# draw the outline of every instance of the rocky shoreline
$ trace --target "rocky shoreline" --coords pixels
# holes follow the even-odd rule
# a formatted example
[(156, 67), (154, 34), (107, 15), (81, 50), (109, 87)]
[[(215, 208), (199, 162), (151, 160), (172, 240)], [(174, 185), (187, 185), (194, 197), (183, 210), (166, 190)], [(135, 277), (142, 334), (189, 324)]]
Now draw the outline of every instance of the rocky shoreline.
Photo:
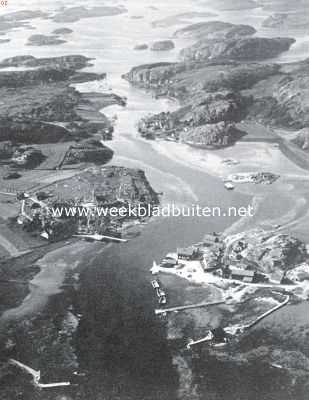
[(140, 130), (144, 137), (153, 139), (157, 137), (187, 143), (204, 144), (217, 147), (233, 144), (248, 132), (237, 133), (236, 124), (241, 121), (254, 120), (274, 129), (301, 130), (298, 137), (294, 142), (301, 148), (306, 149), (307, 119), (307, 95), (302, 87), (308, 79), (307, 68), (308, 60), (287, 64), (278, 64), (271, 62), (258, 63), (263, 60), (255, 50), (255, 42), (264, 59), (269, 59), (288, 49), (294, 43), (294, 39), (250, 37), (256, 31), (250, 26), (214, 21), (190, 25), (176, 32), (176, 36), (190, 36), (203, 39), (181, 53), (185, 59), (177, 63), (160, 63), (135, 67), (123, 77), (133, 85), (153, 91), (156, 96), (171, 96), (180, 100), (181, 108), (175, 112), (151, 116), (141, 121)]

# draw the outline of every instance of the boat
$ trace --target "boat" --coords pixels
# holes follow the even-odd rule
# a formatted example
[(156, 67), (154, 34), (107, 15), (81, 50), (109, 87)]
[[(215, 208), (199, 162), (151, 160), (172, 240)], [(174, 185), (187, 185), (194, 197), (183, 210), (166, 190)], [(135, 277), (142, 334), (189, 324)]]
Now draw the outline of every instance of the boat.
[(153, 265), (151, 269), (150, 268), (150, 272), (153, 274), (151, 275), (157, 275), (159, 272), (160, 271), (159, 266), (155, 261), (153, 261)]
[(160, 296), (159, 299), (159, 304), (161, 304), (165, 305), (167, 303), (167, 299), (165, 295), (164, 296)]
[(227, 190), (233, 190), (235, 189), (235, 185), (231, 182), (225, 182), (224, 185)]
[(152, 280), (151, 283), (153, 288), (156, 289), (160, 288), (159, 282), (156, 280)]
[(158, 297), (162, 297), (166, 296), (166, 294), (162, 289), (158, 288), (157, 291), (157, 295)]

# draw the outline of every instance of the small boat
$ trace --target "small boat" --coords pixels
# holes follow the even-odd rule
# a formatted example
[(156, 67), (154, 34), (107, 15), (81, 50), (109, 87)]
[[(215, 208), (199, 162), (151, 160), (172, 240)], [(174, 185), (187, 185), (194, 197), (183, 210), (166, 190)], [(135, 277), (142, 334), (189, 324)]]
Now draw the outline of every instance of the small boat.
[(160, 288), (159, 282), (156, 280), (152, 280), (151, 283), (153, 288), (156, 289)]
[(150, 268), (150, 272), (153, 274), (151, 275), (155, 275), (158, 274), (160, 270), (159, 271), (159, 267), (155, 261), (153, 261), (153, 265), (151, 269)]
[(159, 300), (159, 304), (161, 304), (165, 305), (167, 303), (167, 299), (165, 295), (164, 296), (160, 296)]
[(225, 182), (224, 185), (227, 190), (233, 190), (235, 189), (235, 185), (233, 183), (229, 182)]
[(158, 297), (162, 297), (166, 296), (166, 294), (162, 289), (158, 288), (157, 291), (157, 293)]

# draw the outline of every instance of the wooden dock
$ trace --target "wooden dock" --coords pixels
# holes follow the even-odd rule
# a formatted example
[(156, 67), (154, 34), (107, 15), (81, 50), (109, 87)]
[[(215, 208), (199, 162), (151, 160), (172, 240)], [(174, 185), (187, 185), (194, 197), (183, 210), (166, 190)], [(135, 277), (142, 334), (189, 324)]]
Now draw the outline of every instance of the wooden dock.
[(161, 309), (157, 309), (155, 310), (155, 314), (158, 315), (166, 314), (172, 312), (176, 312), (199, 308), (208, 307), (224, 304), (225, 304), (225, 301), (217, 301), (215, 302), (204, 302), (195, 304), (180, 306), (176, 306), (171, 308)]
[(10, 359), (9, 362), (10, 364), (15, 366), (23, 370), (29, 374), (33, 377), (33, 384), (38, 387), (42, 389), (45, 388), (50, 388), (61, 387), (70, 386), (71, 382), (64, 382), (48, 383), (46, 384), (40, 383), (41, 374), (40, 371), (35, 370), (32, 368), (14, 359)]

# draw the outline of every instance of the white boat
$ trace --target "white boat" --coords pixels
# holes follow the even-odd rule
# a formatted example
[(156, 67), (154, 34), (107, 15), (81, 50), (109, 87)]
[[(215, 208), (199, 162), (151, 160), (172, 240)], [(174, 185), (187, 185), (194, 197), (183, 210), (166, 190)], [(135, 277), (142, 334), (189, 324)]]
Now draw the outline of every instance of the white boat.
[(153, 288), (156, 289), (160, 288), (159, 282), (156, 280), (152, 280), (151, 283)]
[(153, 274), (151, 275), (155, 275), (158, 274), (160, 270), (159, 267), (155, 261), (153, 261), (153, 265), (151, 269), (150, 268), (150, 272)]
[(235, 189), (235, 185), (233, 183), (229, 182), (225, 182), (224, 185), (227, 190), (233, 190)]
[(158, 288), (157, 291), (157, 292), (158, 297), (162, 297), (167, 295), (166, 294), (162, 289)]

